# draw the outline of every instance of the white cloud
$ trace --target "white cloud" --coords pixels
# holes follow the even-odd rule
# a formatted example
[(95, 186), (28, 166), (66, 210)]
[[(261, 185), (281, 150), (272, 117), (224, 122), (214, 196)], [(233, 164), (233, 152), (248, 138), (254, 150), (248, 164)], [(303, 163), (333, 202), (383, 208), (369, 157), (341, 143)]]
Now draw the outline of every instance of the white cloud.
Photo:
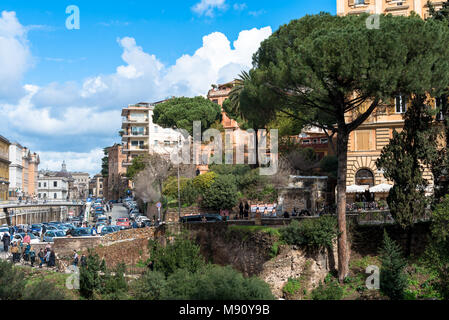
[(2, 11), (0, 18), (0, 99), (15, 97), (22, 92), (20, 82), (24, 74), (30, 66), (32, 62), (27, 39), (26, 36), (26, 29), (19, 22), (16, 16), (15, 12)]
[(250, 11), (248, 14), (252, 16), (257, 17), (261, 15), (266, 13), (266, 11), (262, 9), (261, 10), (255, 11)]
[[(242, 71), (250, 69), (252, 64), (252, 56), (260, 46), (261, 42), (273, 33), (270, 27), (240, 31), (237, 39), (233, 43), (222, 33), (216, 32), (203, 36), (203, 44), (191, 55), (186, 54), (178, 58), (174, 65), (164, 65), (154, 54), (148, 53), (131, 37), (125, 37), (116, 40), (123, 50), (121, 57), (124, 63), (116, 67), (116, 72), (109, 74), (95, 74), (83, 80), (60, 83), (56, 82), (40, 87), (32, 84), (20, 85), (21, 79), (31, 58), (25, 38), (26, 33), (13, 13), (3, 13), (0, 22), (0, 41), (7, 41), (17, 44), (25, 55), (18, 54), (18, 58), (24, 57), (15, 69), (8, 65), (15, 61), (16, 56), (7, 50), (8, 55), (1, 55), (6, 50), (0, 45), (0, 101), (2, 97), (1, 90), (5, 83), (13, 83), (12, 79), (16, 79), (17, 85), (23, 92), (18, 102), (10, 98), (8, 103), (0, 103), (0, 128), (5, 132), (14, 132), (15, 137), (23, 137), (23, 142), (29, 138), (34, 142), (33, 148), (41, 151), (48, 158), (47, 165), (58, 163), (58, 169), (63, 156), (68, 163), (71, 157), (77, 161), (73, 170), (90, 170), (100, 165), (98, 153), (93, 158), (92, 151), (77, 159), (78, 153), (50, 153), (45, 151), (60, 145), (65, 150), (80, 150), (80, 144), (76, 148), (72, 144), (81, 141), (89, 144), (88, 149), (103, 147), (114, 139), (119, 140), (118, 131), (121, 126), (121, 108), (125, 105), (142, 101), (155, 101), (170, 96), (188, 96), (205, 95), (212, 84), (229, 82)], [(3, 72), (2, 65), (9, 69), (8, 74)], [(52, 159), (53, 154), (57, 159)]]
[(226, 0), (200, 0), (202, 1), (198, 3), (192, 7), (192, 10), (196, 13), (200, 15), (204, 15), (209, 17), (213, 17), (214, 15), (214, 11), (215, 9), (222, 10), (226, 10), (227, 6), (226, 4)]
[(67, 166), (67, 171), (77, 171), (88, 172), (92, 176), (100, 172), (101, 168), (101, 160), (104, 156), (102, 148), (97, 148), (85, 153), (73, 152), (59, 152), (39, 151), (35, 151), (39, 154), (41, 163), (40, 164), (40, 168), (45, 170), (48, 168), (49, 170), (60, 171), (62, 162), (65, 161)]

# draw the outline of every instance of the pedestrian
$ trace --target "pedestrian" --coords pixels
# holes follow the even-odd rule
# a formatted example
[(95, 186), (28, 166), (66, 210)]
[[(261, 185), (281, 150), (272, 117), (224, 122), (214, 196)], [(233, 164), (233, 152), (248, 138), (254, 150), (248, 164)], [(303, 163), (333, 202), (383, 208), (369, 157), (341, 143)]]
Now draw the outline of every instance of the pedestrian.
[(244, 215), (245, 219), (248, 219), (249, 215), (249, 211), (250, 207), (248, 201), (245, 201), (244, 211)]
[(81, 265), (81, 267), (86, 267), (87, 265), (87, 259), (85, 255), (86, 254), (82, 254), (80, 261)]
[(30, 257), (31, 267), (34, 267), (34, 264), (36, 255), (34, 250), (35, 249), (31, 247), (30, 250), (29, 255)]
[(38, 255), (39, 261), (40, 259), (39, 268), (42, 268), (42, 266), (45, 262), (45, 254), (42, 248), (40, 248)]
[(57, 264), (55, 262), (56, 258), (54, 250), (52, 249), (50, 252), (49, 258), (48, 267), (53, 267)]
[(284, 214), (284, 218), (287, 219), (290, 217), (288, 211), (285, 211)]
[(25, 248), (23, 256), (24, 260), (28, 262), (29, 260), (30, 262), (30, 257), (31, 245), (28, 243)]
[(11, 240), (11, 236), (10, 238), (9, 232), (5, 232), (1, 240), (3, 243), (4, 251), (7, 252), (8, 252), (8, 250)]
[(23, 240), (24, 243), (26, 244), (30, 244), (31, 240), (31, 238), (28, 232), (27, 232)]
[(239, 208), (239, 218), (242, 219), (243, 219), (244, 210), (244, 206), (242, 202), (243, 201), (240, 201)]
[(13, 242), (12, 245), (11, 250), (13, 261), (13, 263), (16, 263), (18, 260), (18, 252), (19, 250), (17, 244)]
[(92, 226), (91, 230), (91, 234), (92, 236), (96, 236), (97, 235), (97, 231), (95, 227), (96, 226)]
[(77, 267), (79, 258), (78, 259), (78, 255), (75, 249), (74, 252), (73, 263), (74, 267)]
[(46, 248), (46, 252), (44, 258), (45, 262), (47, 265), (48, 266), (49, 266), (50, 260), (50, 258), (51, 250), (47, 250)]

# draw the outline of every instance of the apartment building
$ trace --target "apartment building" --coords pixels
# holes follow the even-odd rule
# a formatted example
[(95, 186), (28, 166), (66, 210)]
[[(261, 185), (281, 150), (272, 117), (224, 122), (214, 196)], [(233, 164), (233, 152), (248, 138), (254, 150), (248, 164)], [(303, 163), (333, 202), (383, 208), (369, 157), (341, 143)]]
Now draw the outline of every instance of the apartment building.
[(101, 174), (97, 174), (91, 179), (90, 186), (91, 195), (96, 198), (103, 198), (104, 196), (104, 189), (103, 191), (104, 183), (104, 178)]
[[(337, 0), (337, 14), (340, 15), (368, 13), (374, 14), (408, 15), (413, 11), (425, 19), (429, 16), (429, 9), (427, 4), (427, 0)], [(443, 1), (431, 0), (432, 3), (436, 9), (441, 8)]]
[[(347, 183), (348, 201), (362, 201), (357, 195), (364, 194), (363, 200), (370, 200), (385, 199), (393, 183), (385, 178), (382, 171), (376, 167), (375, 162), (380, 156), (382, 150), (389, 142), (393, 135), (394, 130), (400, 133), (404, 124), (403, 116), (409, 106), (409, 97), (400, 95), (392, 98), (374, 111), (372, 115), (360, 126), (350, 134), (348, 149), (347, 172)], [(428, 18), (428, 11), (427, 0), (406, 0), (400, 1), (390, 0), (337, 0), (337, 14), (341, 15), (352, 14), (360, 14), (368, 11), (373, 14), (409, 15), (413, 11), (424, 18)], [(430, 104), (434, 107), (441, 107), (444, 97), (430, 99)], [(424, 177), (432, 184), (432, 175), (427, 169), (424, 173)], [(437, 9), (441, 7), (443, 1), (431, 1)], [(346, 114), (347, 122), (352, 120), (353, 114)], [(442, 120), (439, 115), (436, 120)]]
[(126, 156), (123, 163), (125, 168), (131, 165), (133, 159), (137, 156), (152, 153), (166, 154), (167, 155), (176, 150), (179, 139), (183, 140), (182, 135), (170, 128), (163, 128), (153, 122), (153, 110), (156, 105), (165, 101), (154, 102), (156, 103), (146, 103), (142, 102), (134, 105), (130, 105), (122, 109), (122, 129), (120, 133), (122, 137), (123, 147), (123, 152)]
[(10, 144), (9, 140), (4, 137), (0, 135), (0, 201), (8, 200), (9, 178), (9, 163), (10, 165), (9, 156), (9, 148)]
[(41, 171), (38, 177), (38, 199), (45, 200), (68, 200), (69, 196), (69, 179), (65, 175), (61, 175), (59, 172)]
[(86, 199), (89, 195), (89, 179), (90, 181), (89, 173), (81, 172), (71, 172), (71, 175), (74, 181), (73, 180), (72, 197), (74, 199)]
[(9, 187), (9, 199), (13, 200), (17, 200), (25, 195), (23, 191), (23, 183), (22, 179), (23, 173), (23, 146), (13, 141), (9, 147), (9, 159), (10, 163), (9, 168), (9, 178), (10, 182)]

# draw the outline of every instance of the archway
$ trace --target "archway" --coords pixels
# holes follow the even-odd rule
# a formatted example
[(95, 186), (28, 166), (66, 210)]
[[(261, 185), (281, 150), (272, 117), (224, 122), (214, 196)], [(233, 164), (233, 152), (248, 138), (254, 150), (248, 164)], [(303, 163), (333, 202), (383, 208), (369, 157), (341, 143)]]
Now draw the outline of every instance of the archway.
[(374, 185), (374, 175), (371, 170), (367, 169), (362, 169), (358, 171), (357, 172), (355, 178), (355, 184), (358, 185), (369, 185), (369, 187), (373, 187)]

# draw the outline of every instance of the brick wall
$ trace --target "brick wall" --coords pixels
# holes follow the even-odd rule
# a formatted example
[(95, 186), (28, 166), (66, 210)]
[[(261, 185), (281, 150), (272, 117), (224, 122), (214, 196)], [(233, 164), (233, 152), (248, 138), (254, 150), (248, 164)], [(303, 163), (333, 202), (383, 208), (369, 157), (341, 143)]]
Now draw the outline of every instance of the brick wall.
[(84, 250), (98, 246), (102, 243), (102, 237), (96, 236), (90, 237), (71, 237), (55, 238), (54, 241), (53, 247), (58, 255), (69, 255), (75, 250), (79, 251)]

